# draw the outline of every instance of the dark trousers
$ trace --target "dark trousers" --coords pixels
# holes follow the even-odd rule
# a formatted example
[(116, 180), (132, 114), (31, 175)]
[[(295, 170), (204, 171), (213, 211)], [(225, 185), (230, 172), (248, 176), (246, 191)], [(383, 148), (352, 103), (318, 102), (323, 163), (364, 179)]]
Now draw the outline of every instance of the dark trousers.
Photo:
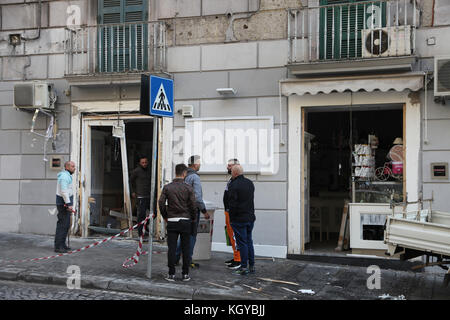
[[(138, 223), (142, 222), (146, 217), (146, 210), (149, 209), (150, 209), (150, 198), (138, 198), (137, 201), (137, 213)], [(143, 225), (139, 225), (138, 228), (138, 235), (141, 236), (143, 227)], [(148, 231), (148, 224), (146, 227), (146, 231)]]
[(231, 222), (231, 225), (234, 232), (237, 244), (238, 250), (240, 251), (241, 259), (241, 267), (247, 268), (247, 262), (250, 266), (254, 266), (255, 262), (254, 255), (254, 249), (252, 237), (252, 231), (254, 226), (254, 222), (236, 223)]
[(55, 249), (61, 249), (66, 247), (66, 240), (68, 232), (70, 228), (70, 216), (71, 214), (69, 210), (63, 205), (57, 205), (58, 214), (57, 215), (58, 221), (57, 219), (55, 238)]
[(178, 239), (180, 236), (181, 242), (182, 254), (183, 258), (182, 273), (187, 275), (189, 272), (189, 268), (190, 260), (189, 256), (190, 246), (191, 222), (190, 220), (181, 220), (177, 222), (167, 222), (167, 233), (168, 255), (168, 260), (169, 274), (173, 275), (175, 273), (176, 255), (176, 251)]
[[(189, 264), (191, 264), (195, 245), (196, 243), (197, 231), (199, 223), (200, 217), (200, 211), (198, 211), (197, 214), (197, 218), (195, 222), (191, 222), (191, 227), (190, 240), (189, 260)], [(178, 242), (176, 252), (176, 259), (177, 263), (180, 259), (180, 257), (182, 252), (182, 248), (179, 240)]]

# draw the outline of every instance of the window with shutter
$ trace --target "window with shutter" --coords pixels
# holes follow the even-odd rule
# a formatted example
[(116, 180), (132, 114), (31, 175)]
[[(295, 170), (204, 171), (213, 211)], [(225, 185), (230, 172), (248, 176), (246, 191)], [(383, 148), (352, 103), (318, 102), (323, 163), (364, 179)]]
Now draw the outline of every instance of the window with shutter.
[(320, 0), (320, 5), (325, 7), (321, 8), (319, 14), (320, 23), (319, 28), (319, 56), (320, 60), (357, 58), (362, 56), (361, 33), (361, 29), (377, 28), (386, 26), (386, 2), (381, 1), (369, 2), (366, 0)]
[(148, 69), (148, 0), (98, 0), (98, 70), (100, 72), (113, 72), (140, 71)]

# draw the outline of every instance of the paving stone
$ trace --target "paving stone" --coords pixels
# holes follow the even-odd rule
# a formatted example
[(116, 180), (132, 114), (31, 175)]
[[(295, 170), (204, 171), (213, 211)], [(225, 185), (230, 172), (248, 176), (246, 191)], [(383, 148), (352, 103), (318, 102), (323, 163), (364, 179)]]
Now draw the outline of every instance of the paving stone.
[[(161, 252), (152, 255), (152, 279), (146, 278), (148, 256), (141, 256), (139, 263), (132, 268), (122, 269), (122, 262), (136, 252), (138, 241), (122, 239), (112, 241), (78, 253), (58, 257), (53, 259), (15, 264), (0, 262), (0, 298), (7, 296), (17, 300), (23, 297), (31, 299), (110, 299), (111, 294), (118, 299), (122, 296), (114, 296), (118, 292), (140, 296), (167, 297), (178, 299), (240, 299), (251, 300), (255, 299), (288, 300), (376, 300), (383, 294), (389, 294), (394, 298), (402, 294), (408, 299), (450, 299), (450, 289), (442, 287), (444, 273), (442, 269), (436, 273), (401, 271), (382, 269), (381, 278), (381, 289), (367, 289), (367, 280), (370, 275), (365, 267), (319, 263), (287, 259), (257, 260), (256, 274), (242, 277), (233, 275), (223, 262), (231, 258), (231, 254), (226, 253), (212, 252), (211, 260), (199, 261), (200, 268), (190, 270), (191, 282), (182, 283), (179, 278), (182, 269), (177, 267), (177, 280), (174, 284), (163, 280), (167, 273), (167, 247), (163, 244), (155, 242), (154, 251)], [(53, 237), (26, 234), (0, 233), (0, 257), (5, 260), (53, 256)], [(81, 290), (67, 290), (68, 266), (79, 266), (81, 274)], [(100, 239), (84, 239), (73, 237), (70, 246), (75, 249), (90, 244)], [(34, 290), (34, 285), (40, 286), (55, 285), (60, 289), (54, 292)], [(24, 283), (32, 289), (20, 288), (3, 284), (4, 280), (14, 280), (7, 283)], [(315, 291), (314, 295), (301, 294), (298, 289), (310, 289)], [(144, 244), (144, 250), (148, 250), (148, 244)], [(93, 289), (97, 294), (90, 294)]]

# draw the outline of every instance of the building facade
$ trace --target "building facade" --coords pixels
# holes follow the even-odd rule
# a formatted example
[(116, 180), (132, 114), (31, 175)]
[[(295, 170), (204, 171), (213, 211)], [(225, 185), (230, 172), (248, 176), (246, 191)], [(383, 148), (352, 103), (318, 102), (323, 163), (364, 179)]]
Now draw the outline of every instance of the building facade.
[[(437, 68), (445, 74), (447, 66), (435, 66), (436, 59), (450, 54), (450, 47), (444, 37), (450, 26), (448, 1), (393, 0), (389, 1), (259, 0), (176, 0), (20, 1), (8, 0), (1, 3), (0, 57), (1, 71), (0, 92), (0, 232), (53, 234), (55, 229), (54, 194), (58, 169), (52, 167), (57, 161), (74, 160), (78, 165), (75, 180), (77, 195), (77, 208), (80, 214), (78, 234), (84, 236), (122, 228), (133, 222), (133, 200), (130, 196), (128, 174), (136, 165), (139, 155), (145, 155), (157, 163), (155, 185), (159, 188), (172, 179), (174, 165), (187, 159), (192, 154), (200, 154), (204, 160), (200, 171), (205, 199), (216, 205), (212, 250), (228, 251), (225, 238), (222, 196), (227, 181), (226, 162), (229, 158), (240, 158), (247, 176), (254, 181), (256, 218), (254, 237), (256, 254), (281, 257), (309, 252), (314, 249), (333, 251), (339, 235), (345, 199), (351, 201), (360, 241), (353, 242), (354, 249), (380, 249), (379, 232), (380, 221), (365, 222), (362, 212), (386, 213), (391, 195), (415, 208), (415, 202), (433, 197), (433, 208), (448, 212), (450, 205), (445, 196), (450, 190), (448, 167), (450, 146), (446, 128), (450, 120), (449, 101), (435, 94)], [(142, 73), (174, 79), (174, 117), (157, 120), (140, 112)], [(54, 110), (35, 114), (33, 109), (14, 109), (14, 85), (42, 80), (52, 85), (57, 98)], [(391, 163), (389, 177), (375, 175), (376, 168), (383, 167), (395, 138), (402, 138), (402, 171), (396, 175)], [(370, 165), (356, 163), (357, 146), (370, 145), (369, 134), (380, 140), (376, 148), (371, 148)], [(446, 170), (447, 175), (433, 175), (432, 166)], [(317, 241), (317, 227), (319, 233), (330, 240)], [(371, 167), (367, 175), (354, 170)], [(163, 225), (159, 225), (159, 236), (164, 237)], [(156, 120), (160, 129), (153, 135)]]

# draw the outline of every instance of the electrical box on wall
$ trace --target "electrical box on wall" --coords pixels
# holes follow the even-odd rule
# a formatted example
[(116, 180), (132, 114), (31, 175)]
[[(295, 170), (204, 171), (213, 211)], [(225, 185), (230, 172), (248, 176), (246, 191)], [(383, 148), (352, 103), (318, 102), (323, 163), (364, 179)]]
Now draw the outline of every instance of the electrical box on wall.
[(62, 170), (63, 166), (63, 157), (61, 156), (52, 156), (49, 163), (51, 171), (52, 170), (58, 171)]
[(434, 179), (448, 179), (448, 163), (431, 163), (431, 178)]
[(182, 116), (185, 117), (193, 117), (193, 106), (191, 105), (183, 105), (181, 111)]

